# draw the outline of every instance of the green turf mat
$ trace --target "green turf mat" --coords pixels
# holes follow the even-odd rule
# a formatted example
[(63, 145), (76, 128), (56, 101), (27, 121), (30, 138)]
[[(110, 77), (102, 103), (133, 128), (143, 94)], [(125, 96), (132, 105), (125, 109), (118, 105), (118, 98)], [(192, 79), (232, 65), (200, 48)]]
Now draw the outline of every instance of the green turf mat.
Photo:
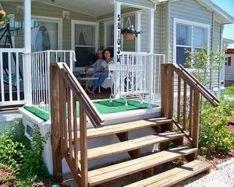
[(45, 121), (47, 121), (49, 118), (49, 116), (47, 112), (45, 112), (34, 106), (24, 106), (25, 109), (41, 119)]
[[(94, 104), (98, 110), (101, 114), (105, 114), (121, 112), (132, 110), (143, 109), (148, 108), (149, 104), (147, 103), (141, 103), (140, 101), (132, 100), (128, 100), (128, 104), (126, 107), (125, 103), (125, 100), (121, 98), (119, 99), (112, 100), (112, 102), (109, 102), (109, 100), (105, 100), (95, 101)], [(152, 105), (151, 107), (156, 107), (156, 105)]]
[[(102, 114), (107, 114), (121, 112), (128, 111), (132, 110), (145, 109), (149, 107), (149, 104), (147, 103), (143, 103), (139, 101), (133, 100), (128, 100), (127, 105), (125, 105), (125, 100), (121, 98), (119, 99), (112, 100), (112, 102), (109, 102), (109, 100), (101, 100), (93, 101), (94, 104), (98, 111)], [(46, 121), (49, 119), (48, 113), (46, 112), (44, 112), (36, 107), (32, 106), (25, 106), (25, 109), (32, 113), (38, 117)], [(79, 107), (77, 104), (77, 116), (79, 116)], [(154, 108), (158, 106), (159, 105), (151, 105), (152, 108)]]

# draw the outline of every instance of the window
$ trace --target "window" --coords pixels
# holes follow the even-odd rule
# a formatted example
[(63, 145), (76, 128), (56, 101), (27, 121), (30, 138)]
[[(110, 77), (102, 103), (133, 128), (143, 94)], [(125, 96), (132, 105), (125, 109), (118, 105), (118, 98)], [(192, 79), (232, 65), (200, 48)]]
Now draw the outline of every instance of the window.
[(176, 59), (176, 63), (181, 64), (186, 67), (186, 60), (188, 56), (189, 52), (196, 51), (197, 51), (203, 48), (203, 47), (207, 47), (208, 49), (208, 41), (209, 27), (208, 25), (198, 24), (195, 23), (182, 20), (177, 20), (176, 18), (175, 23), (175, 36), (174, 57), (174, 62)]
[(225, 65), (227, 66), (231, 66), (231, 57), (226, 57), (226, 61)]
[(95, 36), (96, 32), (96, 25), (86, 24), (75, 24), (74, 27), (74, 46), (76, 54), (77, 63), (75, 65), (76, 67), (80, 66), (84, 66), (90, 63), (92, 60), (95, 54), (96, 46), (96, 40)]
[(61, 35), (60, 37), (61, 31), (60, 33), (61, 22), (59, 19), (49, 18), (39, 18), (35, 17), (37, 18), (32, 19), (32, 51), (40, 51), (52, 49), (52, 50), (56, 50), (60, 48), (61, 48)]

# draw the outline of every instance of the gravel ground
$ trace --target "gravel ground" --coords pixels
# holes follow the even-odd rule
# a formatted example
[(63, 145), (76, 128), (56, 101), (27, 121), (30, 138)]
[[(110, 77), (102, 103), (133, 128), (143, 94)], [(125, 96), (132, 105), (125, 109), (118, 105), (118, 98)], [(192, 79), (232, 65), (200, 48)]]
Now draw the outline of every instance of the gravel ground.
[(193, 178), (193, 182), (189, 181), (191, 180), (186, 181), (186, 183), (178, 185), (176, 186), (195, 187), (234, 187), (234, 158), (231, 159), (221, 164), (217, 165), (217, 168), (214, 170), (210, 170), (212, 171), (208, 174), (203, 176), (204, 177), (199, 176), (195, 178)]

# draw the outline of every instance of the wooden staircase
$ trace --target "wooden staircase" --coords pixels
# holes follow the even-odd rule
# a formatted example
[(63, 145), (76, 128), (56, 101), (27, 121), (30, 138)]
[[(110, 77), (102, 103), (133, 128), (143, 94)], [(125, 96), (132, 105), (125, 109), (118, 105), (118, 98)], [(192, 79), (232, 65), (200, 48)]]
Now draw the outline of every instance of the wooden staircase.
[[(153, 186), (171, 186), (179, 182), (210, 169), (210, 164), (197, 160), (198, 143), (199, 133), (199, 111), (200, 95), (204, 96), (214, 106), (218, 106), (218, 100), (207, 90), (185, 71), (182, 67), (178, 67), (172, 64), (164, 64), (161, 68), (163, 84), (162, 87), (162, 117), (158, 118), (140, 120), (106, 126), (102, 125), (103, 121), (99, 113), (95, 108), (92, 103), (67, 66), (63, 63), (58, 63), (51, 66), (51, 80), (53, 81), (51, 85), (51, 91), (52, 136), (52, 140), (54, 172), (54, 176), (57, 181), (62, 182), (62, 159), (65, 158), (71, 170), (71, 172), (78, 186), (84, 187), (104, 184), (114, 180), (120, 180), (124, 177), (141, 172), (148, 173), (148, 176), (143, 179), (138, 180), (131, 184), (125, 184), (130, 187)], [(121, 160), (114, 164), (106, 163), (100, 167), (89, 169), (89, 162), (93, 160), (100, 160), (104, 161), (108, 157), (115, 157), (124, 153), (129, 155), (129, 159)], [(109, 136), (116, 137), (120, 140), (114, 143), (104, 142), (102, 146), (90, 147), (89, 144), (90, 139), (94, 142)], [(174, 100), (173, 81), (175, 72), (178, 76), (178, 84), (177, 97), (176, 101)], [(173, 167), (163, 172), (154, 173), (154, 169), (169, 163)], [(87, 117), (95, 128), (87, 129)], [(80, 112), (78, 119), (76, 114), (77, 101), (79, 102)], [(135, 132), (141, 132), (139, 136), (133, 136)], [(143, 133), (146, 129), (152, 133)], [(186, 92), (189, 87), (189, 93)]]

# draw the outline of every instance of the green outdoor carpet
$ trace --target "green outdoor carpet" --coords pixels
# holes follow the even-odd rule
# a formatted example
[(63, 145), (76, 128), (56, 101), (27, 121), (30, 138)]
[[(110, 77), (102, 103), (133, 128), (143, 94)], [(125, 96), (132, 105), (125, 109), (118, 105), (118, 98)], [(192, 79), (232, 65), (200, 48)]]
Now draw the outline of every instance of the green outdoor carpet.
[(24, 110), (25, 109), (41, 119), (45, 121), (49, 120), (49, 116), (48, 113), (34, 106), (24, 106)]
[[(109, 102), (109, 100), (103, 100), (93, 101), (94, 104), (98, 111), (102, 114), (107, 114), (121, 112), (128, 111), (132, 110), (145, 109), (149, 107), (149, 104), (147, 103), (141, 103), (140, 101), (132, 100), (128, 100), (128, 104), (126, 107), (124, 99), (121, 98), (119, 99), (112, 100), (112, 102)], [(49, 117), (48, 113), (41, 110), (34, 106), (25, 106), (24, 108), (33, 114), (45, 121), (46, 121), (50, 118)], [(77, 116), (79, 116), (79, 106), (77, 106)], [(152, 109), (153, 108), (157, 107), (157, 105), (151, 105)]]

